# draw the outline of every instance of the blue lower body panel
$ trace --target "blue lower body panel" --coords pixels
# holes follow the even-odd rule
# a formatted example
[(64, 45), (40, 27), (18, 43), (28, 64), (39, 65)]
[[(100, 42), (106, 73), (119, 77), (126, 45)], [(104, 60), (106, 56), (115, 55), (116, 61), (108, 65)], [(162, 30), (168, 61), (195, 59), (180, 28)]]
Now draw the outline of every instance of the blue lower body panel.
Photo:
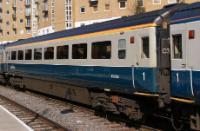
[(64, 81), (67, 83), (72, 84), (77, 86), (81, 86), (91, 88), (96, 88), (103, 89), (107, 88), (112, 90), (115, 91), (119, 91), (128, 93), (132, 93), (135, 91), (150, 92), (154, 93), (158, 92), (158, 89), (156, 79), (156, 74), (157, 69), (155, 68), (143, 68), (121, 67), (110, 67), (88, 66), (80, 66), (58, 65), (52, 65), (30, 64), (9, 64), (8, 66), (9, 72), (14, 73), (20, 73), (32, 77), (32, 76), (37, 77), (50, 78), (48, 79), (60, 80)]
[(173, 70), (171, 75), (172, 79), (171, 84), (171, 95), (177, 97), (192, 99), (195, 99), (196, 102), (200, 103), (200, 71), (181, 70)]

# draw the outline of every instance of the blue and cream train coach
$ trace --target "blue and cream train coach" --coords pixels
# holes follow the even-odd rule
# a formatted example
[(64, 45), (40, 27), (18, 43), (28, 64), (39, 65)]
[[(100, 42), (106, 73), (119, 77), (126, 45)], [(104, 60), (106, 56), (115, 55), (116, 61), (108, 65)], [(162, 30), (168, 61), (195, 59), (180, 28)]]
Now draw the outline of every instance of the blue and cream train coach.
[[(110, 21), (59, 32), (28, 39), (20, 40), (6, 45), (3, 58), (1, 71), (8, 82), (13, 86), (32, 90), (48, 94), (89, 105), (95, 108), (99, 108), (119, 114), (122, 113), (135, 120), (141, 119), (146, 112), (150, 112), (151, 107), (153, 112), (155, 108), (171, 108), (172, 103), (182, 103), (191, 104), (192, 107), (200, 102), (200, 62), (198, 56), (199, 52), (200, 30), (199, 26), (200, 22), (200, 3), (195, 3), (190, 5), (182, 4), (168, 6), (160, 10), (133, 16), (125, 17)], [(187, 113), (188, 120), (192, 114), (196, 121), (200, 119), (196, 117), (199, 111)]]

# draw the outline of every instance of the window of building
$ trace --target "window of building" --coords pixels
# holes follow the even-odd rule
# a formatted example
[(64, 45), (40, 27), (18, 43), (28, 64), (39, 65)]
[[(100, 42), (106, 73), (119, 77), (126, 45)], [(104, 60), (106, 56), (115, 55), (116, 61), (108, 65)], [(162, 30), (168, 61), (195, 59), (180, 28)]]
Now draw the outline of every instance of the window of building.
[(168, 0), (169, 5), (170, 4), (177, 3), (177, 0)]
[(69, 50), (69, 46), (67, 45), (63, 45), (65, 46), (58, 46), (57, 49), (57, 59), (68, 59), (68, 55), (69, 51), (67, 50)]
[(119, 5), (120, 9), (125, 9), (126, 7), (126, 0), (121, 0), (120, 2), (119, 0)]
[(143, 7), (144, 5), (143, 0), (137, 0), (137, 6)]
[(126, 39), (121, 39), (119, 40), (118, 41), (118, 58), (121, 59), (125, 59), (126, 57)]
[(98, 6), (93, 6), (93, 11), (96, 12), (98, 11)]
[(20, 23), (23, 23), (23, 19), (20, 19)]
[(85, 43), (81, 44), (76, 44), (72, 46), (72, 58), (75, 59), (87, 59), (87, 44)]
[(177, 34), (172, 36), (173, 40), (173, 58), (176, 59), (182, 59), (182, 35), (181, 34)]
[(80, 13), (85, 13), (86, 11), (85, 7), (81, 7), (80, 9)]
[(110, 4), (105, 4), (105, 10), (110, 10)]
[(7, 20), (6, 25), (9, 26), (10, 24), (9, 20), (8, 22)]
[(153, 4), (161, 4), (161, 0), (153, 0)]
[(11, 60), (16, 60), (16, 51), (12, 51), (11, 54)]
[(25, 52), (25, 60), (32, 60), (32, 49), (26, 49)]
[(42, 58), (42, 48), (38, 48), (34, 49), (34, 60), (41, 60)]
[(6, 14), (9, 14), (10, 13), (8, 9), (6, 12)]
[(19, 50), (18, 53), (18, 60), (23, 60), (24, 58), (24, 54), (23, 50)]
[(54, 59), (54, 47), (48, 47), (44, 49), (44, 59), (48, 60), (53, 59)]
[(142, 58), (150, 58), (150, 47), (149, 49), (150, 46), (149, 41), (149, 37), (142, 37)]
[(110, 59), (111, 57), (111, 41), (104, 41), (102, 42), (98, 42), (92, 43), (92, 59)]

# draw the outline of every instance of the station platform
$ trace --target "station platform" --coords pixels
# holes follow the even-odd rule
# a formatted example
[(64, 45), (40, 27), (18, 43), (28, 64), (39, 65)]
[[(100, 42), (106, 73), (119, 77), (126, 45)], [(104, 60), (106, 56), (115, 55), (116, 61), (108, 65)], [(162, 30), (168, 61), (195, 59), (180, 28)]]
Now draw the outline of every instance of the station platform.
[(33, 131), (33, 129), (32, 129), (20, 120), (6, 109), (2, 106), (0, 104), (0, 131)]

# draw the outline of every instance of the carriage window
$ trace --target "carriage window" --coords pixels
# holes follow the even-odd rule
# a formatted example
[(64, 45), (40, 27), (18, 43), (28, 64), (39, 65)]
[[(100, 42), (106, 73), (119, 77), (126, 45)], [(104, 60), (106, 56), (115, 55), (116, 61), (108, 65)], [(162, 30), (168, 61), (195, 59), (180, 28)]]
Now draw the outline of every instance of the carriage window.
[(32, 49), (28, 49), (26, 50), (25, 51), (25, 60), (32, 60)]
[(122, 39), (118, 40), (118, 58), (121, 59), (125, 59), (126, 55), (126, 40), (125, 39)]
[(75, 59), (87, 59), (87, 44), (76, 44), (72, 46), (72, 58)]
[(181, 34), (177, 34), (172, 36), (173, 38), (173, 58), (176, 59), (182, 59), (182, 35)]
[(16, 51), (12, 51), (11, 54), (11, 60), (16, 60)]
[(48, 60), (53, 59), (54, 59), (54, 47), (48, 47), (44, 49), (44, 59)]
[(11, 57), (10, 52), (6, 52), (6, 58), (9, 60), (11, 60)]
[(34, 60), (41, 60), (42, 58), (42, 48), (38, 48), (34, 49)]
[(63, 45), (65, 46), (58, 46), (57, 49), (57, 59), (68, 59), (68, 47), (69, 49), (68, 45)]
[(24, 59), (24, 55), (23, 50), (19, 50), (18, 53), (18, 60), (23, 60)]
[(105, 42), (100, 42), (92, 43), (92, 59), (110, 59), (111, 57), (111, 41), (103, 41)]
[(145, 58), (150, 58), (150, 52), (149, 45), (150, 47), (149, 42), (149, 37), (142, 37), (142, 56), (140, 57)]

